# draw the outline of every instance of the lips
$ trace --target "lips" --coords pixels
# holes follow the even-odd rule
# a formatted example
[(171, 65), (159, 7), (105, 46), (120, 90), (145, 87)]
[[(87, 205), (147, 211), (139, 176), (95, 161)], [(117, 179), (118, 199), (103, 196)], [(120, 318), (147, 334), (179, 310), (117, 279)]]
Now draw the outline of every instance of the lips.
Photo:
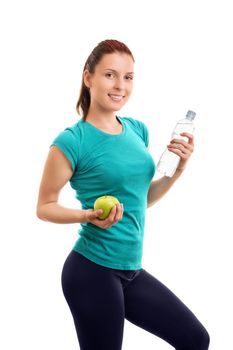
[(125, 97), (122, 95), (108, 94), (108, 96), (114, 101), (119, 102)]

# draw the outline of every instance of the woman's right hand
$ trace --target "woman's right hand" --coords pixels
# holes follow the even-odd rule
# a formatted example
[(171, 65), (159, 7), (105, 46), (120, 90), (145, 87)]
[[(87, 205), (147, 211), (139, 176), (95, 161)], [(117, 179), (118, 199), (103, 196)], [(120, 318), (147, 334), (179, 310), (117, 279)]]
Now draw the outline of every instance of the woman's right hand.
[(124, 209), (122, 204), (118, 203), (111, 209), (109, 216), (105, 219), (103, 220), (99, 219), (99, 216), (101, 216), (103, 212), (102, 209), (95, 210), (93, 209), (89, 209), (85, 210), (86, 222), (89, 222), (101, 228), (107, 229), (108, 228), (122, 219)]

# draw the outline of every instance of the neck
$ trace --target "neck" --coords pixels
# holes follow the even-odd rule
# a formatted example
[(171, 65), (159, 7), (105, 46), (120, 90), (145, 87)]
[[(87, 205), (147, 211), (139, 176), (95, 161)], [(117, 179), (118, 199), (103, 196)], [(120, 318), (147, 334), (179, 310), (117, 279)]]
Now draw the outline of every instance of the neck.
[(108, 113), (108, 114), (101, 112), (93, 111), (89, 110), (86, 119), (86, 121), (88, 121), (92, 123), (97, 126), (105, 128), (110, 128), (114, 127), (119, 124), (118, 119), (117, 121), (116, 114), (114, 113)]

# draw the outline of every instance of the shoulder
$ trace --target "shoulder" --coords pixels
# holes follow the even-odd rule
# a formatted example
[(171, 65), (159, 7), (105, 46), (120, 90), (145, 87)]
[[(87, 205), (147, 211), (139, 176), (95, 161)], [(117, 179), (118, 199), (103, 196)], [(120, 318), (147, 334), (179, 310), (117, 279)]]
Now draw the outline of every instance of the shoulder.
[(53, 146), (57, 146), (66, 156), (70, 161), (72, 165), (72, 169), (74, 170), (79, 160), (80, 155), (81, 133), (79, 122), (65, 128), (64, 130), (57, 134), (57, 136), (55, 137), (50, 145), (50, 149)]
[(62, 140), (69, 143), (78, 143), (79, 140), (81, 135), (81, 128), (80, 121), (79, 121), (74, 124), (70, 126), (65, 127), (64, 129), (57, 134), (56, 139)]
[(122, 117), (123, 120), (139, 135), (144, 141), (146, 145), (147, 146), (148, 146), (148, 142), (149, 134), (148, 128), (145, 123), (138, 119), (130, 117)]
[(122, 117), (125, 122), (129, 124), (136, 129), (140, 130), (144, 130), (144, 129), (148, 130), (148, 129), (145, 123), (138, 119), (130, 117)]

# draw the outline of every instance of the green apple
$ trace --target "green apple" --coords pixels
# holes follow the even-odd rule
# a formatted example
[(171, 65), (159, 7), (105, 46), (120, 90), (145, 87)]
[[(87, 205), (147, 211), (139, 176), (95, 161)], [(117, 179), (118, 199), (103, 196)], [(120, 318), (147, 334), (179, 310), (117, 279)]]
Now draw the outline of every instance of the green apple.
[(94, 204), (94, 208), (95, 210), (102, 209), (103, 211), (102, 215), (98, 217), (100, 218), (99, 219), (103, 220), (107, 218), (108, 217), (111, 210), (115, 205), (119, 203), (118, 199), (116, 197), (112, 196), (105, 195), (98, 198), (96, 200)]

